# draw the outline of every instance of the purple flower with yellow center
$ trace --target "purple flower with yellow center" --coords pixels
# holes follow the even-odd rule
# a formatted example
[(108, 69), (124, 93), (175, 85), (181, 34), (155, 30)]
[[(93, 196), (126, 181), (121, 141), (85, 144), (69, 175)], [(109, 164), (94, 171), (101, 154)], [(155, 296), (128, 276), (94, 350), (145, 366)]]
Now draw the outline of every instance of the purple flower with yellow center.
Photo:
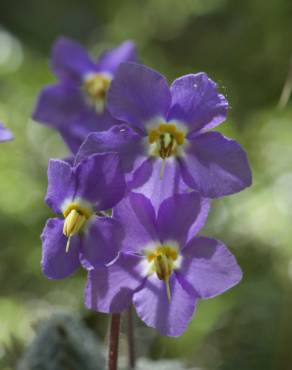
[(0, 142), (9, 141), (11, 141), (13, 139), (13, 135), (10, 130), (8, 130), (1, 122), (0, 125)]
[(96, 154), (89, 157), (75, 166), (71, 166), (68, 162), (60, 160), (50, 160), (48, 170), (48, 189), (46, 197), (46, 202), (55, 213), (63, 215), (63, 219), (55, 218), (48, 220), (42, 234), (42, 269), (47, 278), (60, 279), (73, 273), (82, 264), (86, 269), (109, 263), (116, 257), (119, 251), (119, 240), (123, 237), (123, 233), (117, 221), (109, 217), (105, 217), (101, 211), (111, 208), (123, 197), (125, 189), (125, 182), (123, 173), (120, 167), (120, 162), (117, 154)]
[(120, 152), (124, 163), (125, 171), (131, 172), (135, 179), (135, 173), (141, 175), (141, 167), (150, 174), (154, 171), (159, 174), (161, 178), (167, 177), (166, 171), (167, 167), (173, 167), (186, 186), (199, 192), (204, 197), (215, 198), (240, 191), (251, 184), (251, 174), (246, 154), (237, 142), (228, 138), (217, 132), (209, 131), (225, 120), (227, 112), (228, 104), (223, 95), (218, 93), (216, 84), (204, 73), (191, 74), (183, 76), (175, 80), (170, 87), (162, 75), (144, 66), (133, 63), (123, 63), (119, 68), (108, 92), (108, 109), (115, 118), (126, 123), (129, 128), (112, 129), (105, 133), (91, 133), (80, 149), (79, 156), (81, 158), (90, 153), (106, 150), (106, 142), (108, 150)]
[(56, 42), (53, 48), (52, 55), (52, 68), (59, 81), (57, 84), (47, 86), (41, 91), (33, 116), (35, 120), (45, 124), (58, 130), (66, 143), (74, 154), (82, 142), (90, 132), (104, 130), (119, 122), (111, 116), (106, 108), (105, 100), (107, 92), (117, 68), (121, 62), (132, 61), (136, 61), (136, 53), (134, 44), (129, 41), (123, 43), (116, 48), (103, 53), (97, 61), (92, 60), (85, 49), (78, 43), (72, 40), (65, 38), (60, 38)]
[(156, 213), (150, 200), (141, 194), (131, 193), (116, 206), (113, 211), (114, 216), (124, 228), (125, 236), (121, 243), (122, 251), (117, 259), (106, 268), (102, 267), (90, 271), (85, 292), (85, 303), (88, 308), (105, 313), (115, 313), (122, 312), (133, 302), (139, 317), (149, 326), (157, 329), (162, 335), (173, 336), (179, 336), (186, 328), (195, 310), (198, 300), (210, 298), (222, 293), (237, 284), (241, 279), (242, 273), (234, 257), (221, 241), (196, 235), (205, 223), (208, 214), (209, 206), (208, 201), (200, 197), (197, 192), (177, 194), (163, 201)]

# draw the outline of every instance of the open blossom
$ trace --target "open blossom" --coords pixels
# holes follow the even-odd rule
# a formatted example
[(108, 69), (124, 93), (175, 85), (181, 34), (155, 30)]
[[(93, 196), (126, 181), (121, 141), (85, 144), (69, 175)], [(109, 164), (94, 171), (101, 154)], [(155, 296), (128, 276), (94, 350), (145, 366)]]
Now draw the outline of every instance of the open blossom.
[(104, 130), (119, 122), (110, 115), (105, 105), (105, 100), (107, 92), (117, 68), (121, 62), (136, 60), (136, 53), (134, 44), (129, 41), (123, 43), (116, 48), (103, 53), (97, 61), (92, 60), (85, 49), (78, 43), (72, 40), (65, 38), (60, 38), (56, 42), (53, 48), (52, 57), (52, 67), (55, 74), (60, 81), (56, 84), (50, 85), (45, 87), (40, 94), (33, 116), (34, 119), (58, 130), (73, 153), (75, 153), (82, 142), (90, 132)]
[(13, 139), (13, 136), (10, 130), (8, 130), (1, 122), (0, 125), (0, 142), (7, 141), (9, 141)]
[[(82, 158), (90, 153), (109, 150), (120, 152), (126, 173), (130, 171), (135, 187), (139, 187), (142, 181), (150, 178), (153, 172), (160, 174), (161, 179), (168, 177), (167, 172), (169, 167), (175, 168), (175, 172), (188, 188), (198, 191), (203, 197), (214, 198), (234, 193), (240, 191), (251, 184), (251, 174), (246, 154), (237, 142), (210, 130), (224, 121), (227, 113), (228, 104), (223, 95), (218, 93), (216, 85), (205, 73), (189, 74), (176, 79), (169, 88), (165, 78), (160, 74), (144, 66), (133, 63), (124, 63), (119, 67), (108, 93), (108, 108), (113, 117), (126, 123), (128, 127), (113, 128), (106, 133), (91, 133), (80, 149), (78, 156)], [(160, 176), (154, 176), (157, 182)]]
[(97, 154), (89, 157), (75, 166), (61, 160), (50, 160), (48, 170), (48, 189), (46, 197), (46, 201), (55, 213), (63, 215), (63, 219), (53, 218), (48, 220), (42, 234), (42, 268), (45, 275), (53, 279), (61, 279), (73, 273), (82, 264), (88, 268), (108, 263), (116, 257), (119, 251), (119, 241), (123, 236), (122, 230), (117, 222), (111, 218), (98, 215), (101, 211), (111, 208), (123, 197), (125, 189), (125, 182), (117, 154)]
[(121, 243), (122, 251), (118, 259), (114, 261), (107, 267), (100, 267), (89, 271), (87, 286), (85, 292), (85, 303), (88, 308), (102, 312), (111, 313), (122, 312), (133, 302), (139, 317), (149, 326), (157, 329), (162, 335), (173, 336), (179, 336), (186, 328), (195, 310), (198, 300), (210, 298), (222, 293), (236, 284), (241, 280), (242, 273), (234, 257), (221, 241), (196, 235), (205, 223), (208, 213), (209, 205), (207, 200), (200, 197), (197, 192), (175, 195), (163, 201), (157, 213), (155, 212), (150, 200), (141, 194), (131, 193), (114, 208), (114, 217), (123, 225), (125, 236)]
[(180, 171), (177, 161), (171, 158), (166, 162), (163, 168), (163, 178), (161, 178), (161, 163), (154, 158), (145, 156), (145, 151), (144, 144), (140, 134), (136, 132), (130, 127), (124, 124), (111, 127), (108, 131), (90, 134), (80, 148), (75, 159), (77, 164), (88, 156), (94, 153), (114, 152), (118, 152), (121, 159), (121, 164), (124, 171), (128, 189), (141, 193), (151, 199), (153, 206), (157, 209), (162, 201), (174, 194), (179, 193), (186, 192), (188, 188), (179, 175)]

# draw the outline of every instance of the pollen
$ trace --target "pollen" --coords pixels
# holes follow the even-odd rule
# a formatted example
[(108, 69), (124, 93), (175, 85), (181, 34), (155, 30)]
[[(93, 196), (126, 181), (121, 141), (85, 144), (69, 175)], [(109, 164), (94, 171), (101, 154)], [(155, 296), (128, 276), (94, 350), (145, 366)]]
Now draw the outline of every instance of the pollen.
[(65, 218), (63, 229), (63, 233), (68, 239), (66, 247), (66, 252), (68, 252), (70, 247), (70, 245), (71, 237), (81, 232), (87, 221), (91, 215), (91, 212), (87, 209), (80, 206), (79, 204), (75, 203), (71, 203), (66, 208), (63, 213), (63, 214)]
[(148, 135), (148, 140), (150, 144), (156, 144), (153, 154), (160, 156), (163, 160), (173, 155), (177, 155), (177, 147), (183, 145), (185, 140), (185, 134), (181, 131), (177, 129), (176, 125), (163, 123), (158, 126), (150, 131)]
[(178, 257), (178, 253), (176, 249), (167, 245), (163, 245), (158, 247), (153, 251), (147, 252), (146, 255), (148, 262), (152, 263), (152, 272), (157, 274), (158, 279), (165, 281), (166, 287), (167, 295), (169, 302), (171, 298), (171, 292), (169, 282), (169, 280), (174, 268), (174, 261), (176, 261)]
[(147, 253), (147, 258), (149, 262), (151, 262), (158, 256), (163, 254), (167, 256), (165, 257), (172, 259), (170, 260), (174, 261), (178, 258), (178, 254), (177, 250), (173, 247), (167, 245), (163, 245), (156, 248), (156, 249)]
[(95, 74), (91, 74), (85, 79), (84, 83), (84, 87), (85, 91), (91, 102), (95, 106), (97, 110), (103, 110), (105, 98), (107, 92), (109, 88), (111, 82), (111, 78), (105, 74), (99, 73), (93, 73)]

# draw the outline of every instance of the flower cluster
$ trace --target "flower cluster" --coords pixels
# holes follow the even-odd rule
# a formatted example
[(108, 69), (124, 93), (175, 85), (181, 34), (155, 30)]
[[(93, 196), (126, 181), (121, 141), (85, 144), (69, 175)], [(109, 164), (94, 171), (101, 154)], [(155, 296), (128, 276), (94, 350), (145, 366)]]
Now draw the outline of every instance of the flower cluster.
[(54, 46), (52, 60), (53, 69), (59, 80), (57, 84), (45, 87), (41, 92), (33, 115), (34, 119), (57, 129), (72, 152), (70, 160), (50, 160), (48, 170), (48, 187), (46, 202), (61, 218), (49, 219), (42, 234), (42, 269), (47, 278), (60, 279), (72, 274), (80, 265), (89, 272), (85, 292), (85, 303), (88, 308), (104, 313), (120, 313), (133, 303), (139, 317), (149, 326), (157, 329), (162, 335), (177, 336), (184, 331), (195, 310), (198, 300), (210, 298), (222, 293), (239, 282), (242, 275), (235, 259), (221, 241), (197, 235), (206, 222), (211, 199), (239, 192), (251, 184), (251, 174), (246, 154), (237, 142), (211, 130), (226, 119), (228, 104), (224, 96), (218, 92), (216, 84), (204, 73), (191, 74), (180, 77), (169, 86), (163, 75), (137, 62), (135, 48), (132, 42), (125, 42), (116, 48), (106, 52), (95, 63), (78, 43), (61, 37)]

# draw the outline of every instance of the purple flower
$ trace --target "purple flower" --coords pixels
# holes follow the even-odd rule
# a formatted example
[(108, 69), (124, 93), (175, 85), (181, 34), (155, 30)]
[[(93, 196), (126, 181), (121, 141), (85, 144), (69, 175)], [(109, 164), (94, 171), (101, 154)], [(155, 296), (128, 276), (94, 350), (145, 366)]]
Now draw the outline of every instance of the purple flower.
[(81, 162), (75, 167), (62, 160), (50, 160), (48, 170), (48, 189), (45, 201), (56, 214), (63, 213), (64, 219), (54, 218), (48, 220), (41, 236), (43, 248), (42, 253), (42, 268), (44, 273), (48, 278), (61, 279), (73, 273), (81, 264), (88, 269), (108, 263), (117, 256), (119, 249), (119, 242), (122, 238), (123, 234), (118, 222), (109, 217), (101, 217), (97, 215), (100, 211), (110, 209), (123, 197), (125, 189), (125, 183), (118, 156), (117, 154), (95, 154)]
[(129, 41), (123, 43), (116, 48), (108, 51), (101, 55), (97, 62), (93, 61), (89, 56), (86, 50), (78, 43), (72, 40), (65, 38), (59, 38), (54, 45), (52, 53), (52, 68), (59, 81), (57, 84), (47, 86), (41, 91), (33, 116), (34, 119), (58, 130), (73, 153), (77, 151), (82, 142), (90, 132), (104, 130), (119, 122), (111, 116), (105, 106), (105, 98), (112, 79), (118, 67), (121, 62), (136, 60), (136, 53), (134, 44)]
[(90, 134), (87, 139), (81, 146), (79, 151), (76, 156), (76, 164), (93, 153), (118, 152), (121, 159), (121, 163), (125, 174), (128, 189), (142, 193), (150, 199), (156, 210), (162, 201), (176, 193), (185, 192), (188, 188), (179, 175), (180, 169), (177, 162), (171, 158), (165, 164), (163, 169), (165, 173), (162, 180), (160, 176), (161, 170), (161, 163), (154, 158), (145, 156), (145, 144), (140, 134), (136, 132), (130, 127), (123, 124), (110, 128), (108, 131)]
[(102, 312), (111, 313), (123, 312), (133, 301), (138, 315), (148, 326), (156, 328), (162, 335), (173, 336), (179, 336), (186, 328), (195, 310), (198, 300), (210, 298), (222, 293), (237, 284), (241, 279), (242, 273), (234, 257), (221, 241), (201, 236), (195, 236), (204, 224), (208, 214), (209, 205), (207, 200), (200, 197), (196, 192), (184, 194), (177, 194), (163, 201), (157, 213), (155, 211), (149, 199), (140, 194), (131, 193), (114, 208), (114, 216), (122, 225), (126, 234), (121, 244), (123, 251), (116, 260), (107, 267), (101, 267), (90, 271), (85, 292), (85, 303), (88, 308)]
[(13, 139), (13, 135), (10, 130), (8, 130), (1, 122), (0, 124), (0, 142), (9, 141)]
[(160, 177), (168, 177), (164, 170), (168, 166), (177, 168), (171, 172), (176, 172), (182, 179), (186, 186), (200, 192), (203, 197), (214, 198), (238, 192), (251, 184), (251, 174), (246, 155), (238, 143), (218, 133), (208, 131), (224, 121), (227, 113), (228, 104), (224, 96), (218, 93), (216, 85), (205, 73), (191, 74), (176, 79), (169, 88), (165, 78), (158, 73), (144, 66), (133, 63), (124, 63), (119, 67), (108, 93), (108, 108), (113, 117), (128, 124), (128, 128), (124, 127), (114, 128), (105, 133), (94, 133), (90, 134), (80, 150), (78, 157), (82, 158), (90, 153), (108, 149), (122, 153), (125, 170), (131, 172), (135, 187), (135, 182), (141, 183), (141, 176), (146, 177), (145, 173), (160, 172)]

